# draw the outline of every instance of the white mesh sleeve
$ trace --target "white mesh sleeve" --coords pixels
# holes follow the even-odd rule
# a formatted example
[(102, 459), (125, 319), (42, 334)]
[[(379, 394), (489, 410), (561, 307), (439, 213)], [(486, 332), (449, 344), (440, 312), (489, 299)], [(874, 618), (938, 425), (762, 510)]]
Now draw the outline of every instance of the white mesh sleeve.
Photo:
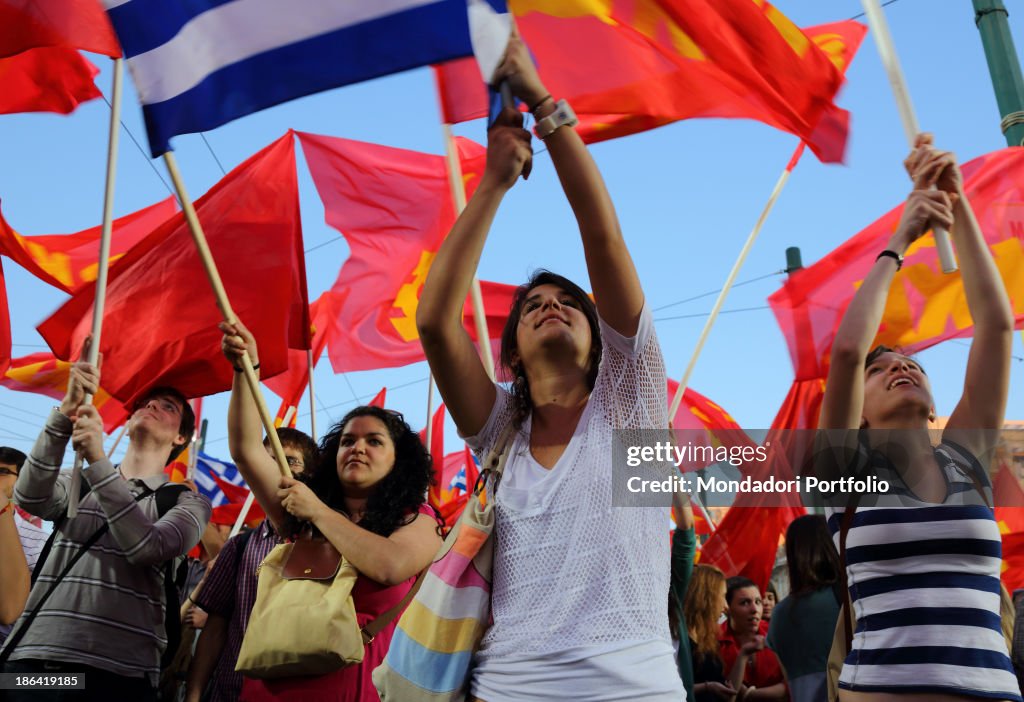
[(600, 327), (603, 346), (602, 360), (594, 390), (595, 399), (610, 412), (609, 421), (613, 429), (661, 429), (667, 427), (666, 374), (663, 358), (654, 328), (652, 315), (646, 301), (641, 313), (636, 336), (624, 337), (601, 320)]
[(510, 393), (500, 385), (495, 384), (496, 396), (490, 414), (483, 428), (475, 436), (465, 437), (460, 434), (477, 458), (481, 462), (488, 451), (498, 439), (501, 431), (510, 422), (513, 415), (513, 409)]

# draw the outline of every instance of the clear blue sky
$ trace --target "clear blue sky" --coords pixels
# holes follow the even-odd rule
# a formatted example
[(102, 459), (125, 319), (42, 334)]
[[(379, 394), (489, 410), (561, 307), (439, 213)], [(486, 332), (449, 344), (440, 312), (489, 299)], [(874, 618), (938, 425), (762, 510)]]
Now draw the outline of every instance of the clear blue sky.
[[(678, 378), (687, 363), (715, 296), (672, 304), (719, 289), (796, 143), (796, 138), (752, 121), (691, 120), (592, 147), (614, 200), (655, 317), (670, 376)], [(910, 188), (900, 165), (907, 149), (890, 89), (870, 34), (850, 69), (839, 103), (854, 114), (846, 166), (823, 166), (807, 155), (795, 171), (738, 280), (762, 279), (734, 289), (697, 365), (691, 386), (721, 404), (746, 428), (764, 428), (770, 423), (794, 375), (786, 347), (765, 299), (782, 284), (785, 247), (799, 245), (809, 265), (902, 200)], [(956, 151), (962, 162), (1006, 145), (970, 1), (899, 0), (885, 8), (921, 125), (935, 134), (938, 146)], [(0, 198), (7, 221), (22, 234), (69, 233), (100, 224), (109, 108), (96, 100), (71, 115), (0, 115)], [(292, 102), (237, 121), (205, 135), (218, 161), (228, 170), (290, 128), (441, 154), (444, 145), (431, 72), (418, 70)], [(587, 285), (577, 230), (546, 155), (540, 154), (529, 183), (520, 183), (503, 204), (481, 262), (480, 278), (519, 284), (534, 267), (549, 267)], [(426, 418), (427, 365), (335, 376), (325, 358), (316, 373), (319, 431), (358, 402), (365, 402), (386, 384), (389, 403), (421, 428)], [(324, 224), (323, 209), (300, 156), (299, 171), (305, 244), (311, 300), (331, 285), (349, 250), (340, 234)], [(5, 259), (15, 357), (46, 349), (34, 327), (60, 305), (65, 297)], [(169, 195), (162, 163), (150, 161), (123, 131), (114, 214), (128, 213)], [(0, 388), (0, 442), (28, 451), (54, 400)], [(960, 394), (968, 344), (953, 340), (920, 355), (933, 380), (939, 414), (948, 414)], [(173, 141), (190, 193), (196, 198), (221, 178), (222, 170), (198, 134)], [(779, 0), (776, 5), (802, 27), (861, 14), (859, 1)], [(226, 459), (225, 394), (206, 401), (208, 452)], [(1018, 333), (1007, 417), (1024, 420), (1024, 349)], [(135, 138), (145, 144), (141, 113), (130, 85), (125, 96), (124, 121)], [(109, 95), (111, 66), (104, 57), (91, 57), (102, 69), (97, 85)], [(457, 126), (456, 133), (483, 141), (483, 123)], [(1024, 15), (1009, 18), (1018, 47), (1024, 47)], [(447, 451), (459, 448), (453, 425), (448, 422)], [(300, 412), (298, 428), (309, 428), (308, 404)], [(213, 304), (211, 296), (196, 296), (196, 304)]]

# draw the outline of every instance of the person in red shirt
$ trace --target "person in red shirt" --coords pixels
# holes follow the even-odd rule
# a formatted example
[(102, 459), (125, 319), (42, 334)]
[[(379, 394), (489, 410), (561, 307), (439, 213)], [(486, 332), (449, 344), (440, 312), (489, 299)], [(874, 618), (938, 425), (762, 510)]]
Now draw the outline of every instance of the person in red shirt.
[(774, 653), (765, 647), (765, 637), (769, 624), (762, 620), (763, 604), (758, 586), (752, 581), (743, 577), (732, 577), (727, 582), (726, 598), (728, 609), (727, 620), (722, 624), (719, 639), (720, 654), (726, 671), (730, 671), (729, 681), (738, 691), (737, 702), (760, 700), (788, 700), (789, 696), (780, 664)]

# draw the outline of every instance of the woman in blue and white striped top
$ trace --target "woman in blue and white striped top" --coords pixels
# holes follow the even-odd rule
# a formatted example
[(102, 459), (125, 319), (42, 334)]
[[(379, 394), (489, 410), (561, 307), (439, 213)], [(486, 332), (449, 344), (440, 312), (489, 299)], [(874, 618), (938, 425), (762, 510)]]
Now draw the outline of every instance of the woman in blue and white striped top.
[[(998, 438), (1006, 404), (1014, 320), (1007, 294), (963, 191), (961, 173), (952, 155), (933, 149), (929, 135), (922, 135), (905, 165), (915, 183), (899, 225), (848, 307), (834, 341), (821, 419), (822, 429), (850, 430), (853, 461), (846, 470), (868, 471), (890, 483), (890, 492), (856, 506), (846, 536), (846, 575), (856, 623), (852, 645), (839, 678), (840, 702), (931, 701), (982, 699), (1022, 700), (1000, 629), (999, 604), (1001, 541), (991, 508), (991, 489), (984, 468)], [(868, 355), (884, 312), (888, 292), (908, 247), (934, 225), (950, 229), (959, 257), (966, 298), (975, 326), (963, 394), (944, 431), (941, 445), (933, 448), (925, 430), (935, 413), (928, 379), (918, 362), (884, 346)], [(844, 509), (839, 504), (829, 518), (837, 542)]]

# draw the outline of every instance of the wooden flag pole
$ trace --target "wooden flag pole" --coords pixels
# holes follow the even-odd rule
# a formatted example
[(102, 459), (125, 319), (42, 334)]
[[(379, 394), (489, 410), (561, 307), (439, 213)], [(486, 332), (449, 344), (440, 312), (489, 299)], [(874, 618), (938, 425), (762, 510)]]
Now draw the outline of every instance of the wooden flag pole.
[(198, 437), (198, 432), (194, 432), (194, 436), (189, 447), (189, 462), (187, 467), (186, 478), (190, 482), (194, 481), (194, 478), (197, 465), (197, 457), (199, 444)]
[[(192, 202), (185, 189), (183, 180), (172, 152), (168, 151), (162, 155), (171, 177), (195, 244), (215, 296), (217, 305), (225, 321), (230, 324), (235, 324), (238, 320), (231, 306), (214, 260)], [(272, 453), (282, 474), (292, 478), (273, 420), (265, 401), (249, 354), (245, 352), (241, 357), (243, 373), (247, 386), (257, 406), (258, 412), (271, 445)]]
[(239, 533), (254, 502), (254, 494), (250, 489), (250, 491), (229, 534), (229, 539), (235, 536)]
[[(896, 102), (900, 117), (909, 144), (912, 149), (920, 129), (913, 107), (884, 13), (878, 0), (862, 0), (862, 4), (883, 65), (886, 71)], [(948, 231), (935, 226), (933, 232), (941, 267), (944, 273), (953, 273), (958, 269)]]
[(127, 430), (127, 421), (121, 428), (114, 441), (107, 453), (109, 457), (112, 456), (119, 444), (121, 440), (125, 435)]
[(684, 394), (698, 358), (728, 294), (763, 226), (804, 150), (805, 145), (801, 142), (797, 147), (777, 182), (754, 227), (741, 250), (721, 290), (699, 338), (693, 354), (680, 381), (679, 386), (670, 406), (668, 414), (670, 427), (673, 422), (681, 404)]
[[(113, 83), (111, 99), (111, 110), (108, 135), (108, 147), (102, 224), (90, 342), (86, 354), (88, 363), (96, 367), (99, 362), (99, 351), (108, 275), (113, 214), (113, 203), (116, 178), (123, 76), (123, 59), (118, 58), (113, 61)], [(75, 457), (68, 497), (67, 516), (72, 519), (77, 516), (81, 489), (82, 471), (85, 458), (80, 450)], [(94, 400), (92, 394), (87, 394), (84, 399), (85, 404), (91, 404)]]
[[(480, 284), (478, 277), (474, 276), (471, 286), (470, 292), (479, 349), (482, 361), (489, 378), (494, 381), (495, 377), (494, 362)], [(466, 197), (462, 171), (456, 143), (449, 124), (445, 123), (443, 128), (446, 150), (446, 161), (450, 186), (457, 216), (461, 214), (466, 205)]]
[[(434, 380), (431, 373), (428, 378), (427, 405), (427, 414), (426, 437), (425, 447), (429, 453), (433, 434), (433, 418)], [(439, 460), (435, 457), (431, 457), (435, 460)]]
[(709, 512), (702, 502), (696, 494), (690, 494), (689, 497), (692, 506), (696, 506), (700, 514), (708, 525), (713, 534), (717, 529), (717, 526), (713, 520)]
[(314, 362), (312, 348), (307, 351), (308, 375), (309, 397), (311, 424), (311, 437), (314, 442), (317, 442), (317, 435), (316, 412), (315, 401), (314, 378)]
[[(243, 526), (254, 501), (254, 494), (251, 489), (230, 532), (228, 539), (238, 534)], [(282, 426), (288, 426), (294, 416), (297, 412), (297, 407), (293, 406), (289, 406), (282, 418)], [(275, 437), (277, 432), (275, 428)]]

